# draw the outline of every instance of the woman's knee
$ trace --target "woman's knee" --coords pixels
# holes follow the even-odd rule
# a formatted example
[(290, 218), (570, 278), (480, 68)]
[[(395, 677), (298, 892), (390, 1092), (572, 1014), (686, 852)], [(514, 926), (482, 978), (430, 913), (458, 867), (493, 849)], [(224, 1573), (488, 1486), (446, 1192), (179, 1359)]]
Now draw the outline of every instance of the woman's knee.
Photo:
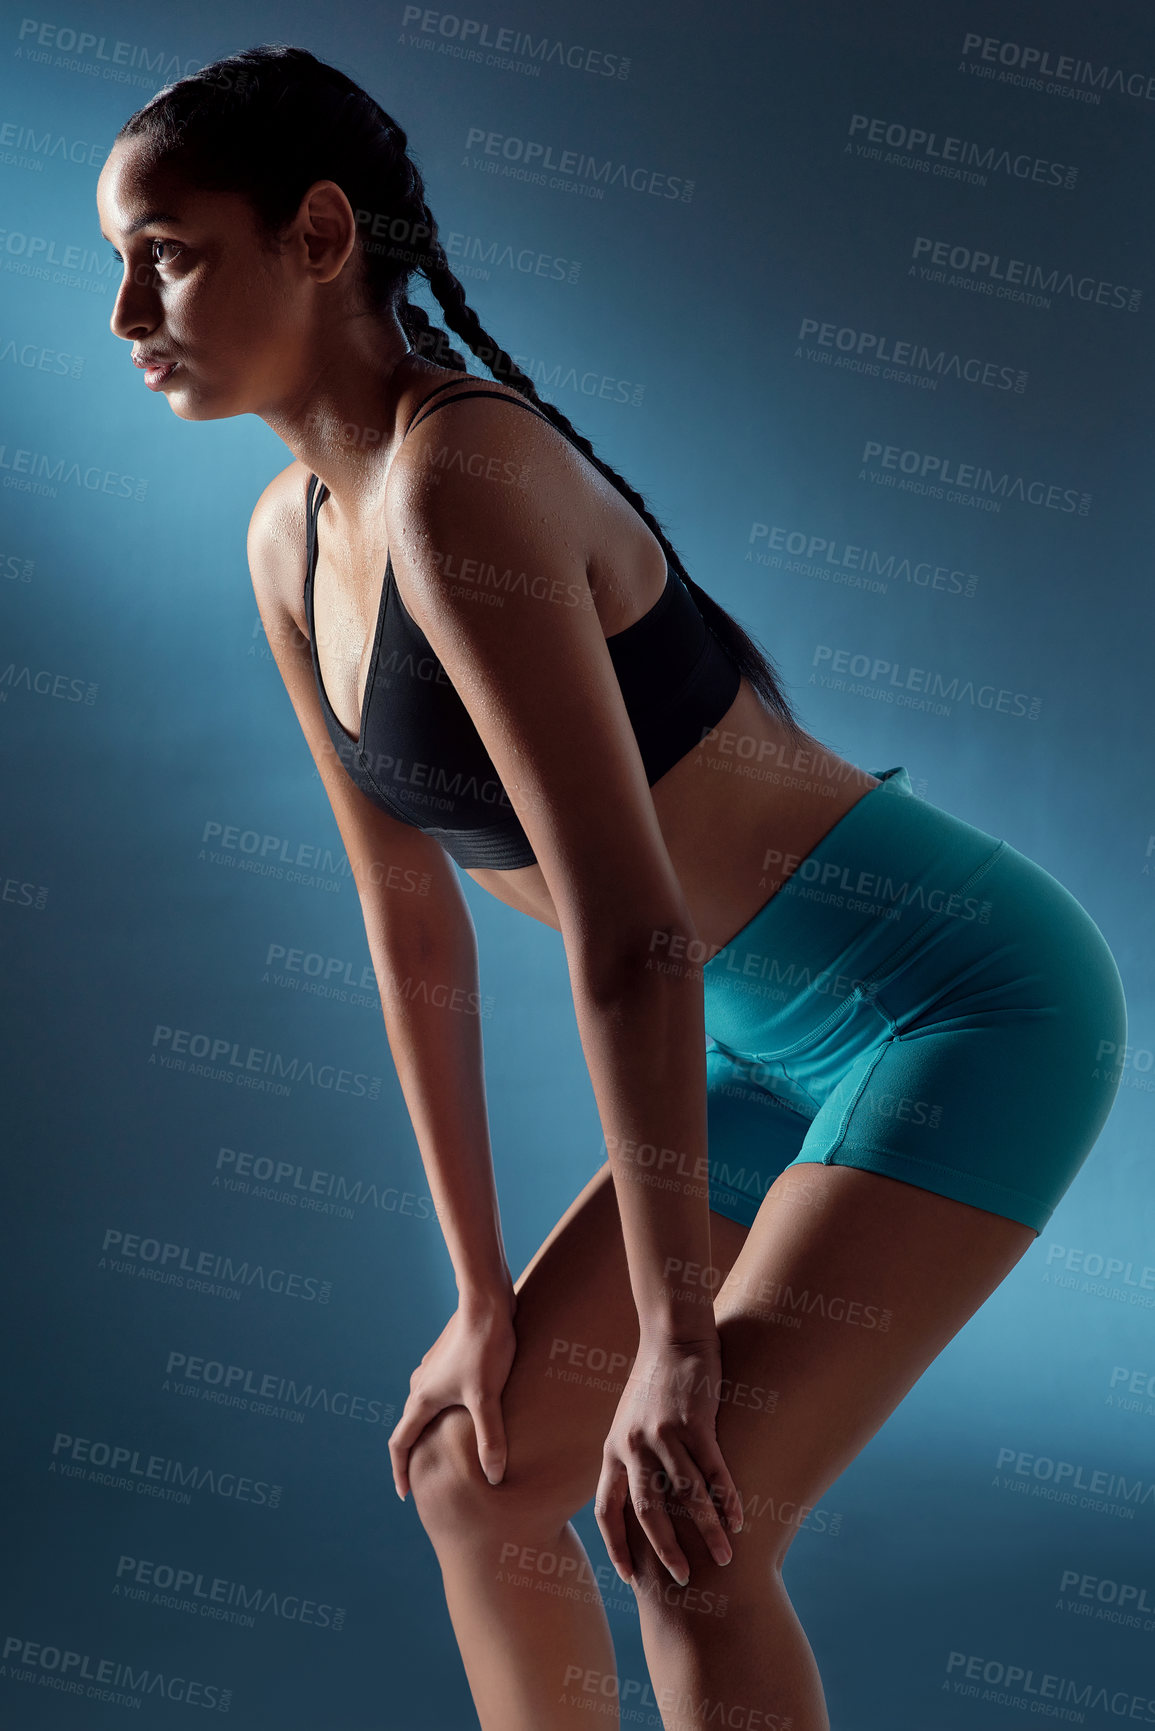
[(630, 1504), (625, 1511), (628, 1545), (635, 1564), (634, 1589), (640, 1604), (646, 1603), (661, 1621), (688, 1621), (697, 1627), (700, 1620), (739, 1614), (744, 1609), (763, 1600), (768, 1584), (780, 1581), (785, 1557), (799, 1529), (792, 1502), (766, 1497), (759, 1508), (757, 1498), (745, 1504), (742, 1531), (728, 1534), (732, 1559), (724, 1565), (715, 1560), (697, 1523), (672, 1505), (668, 1509), (678, 1543), (690, 1566), (687, 1587), (680, 1587), (657, 1554)]
[(481, 1530), (508, 1537), (545, 1530), (569, 1519), (583, 1499), (570, 1508), (573, 1498), (546, 1462), (535, 1461), (507, 1467), (503, 1480), (494, 1486), (486, 1479), (480, 1463), (474, 1420), (466, 1407), (445, 1408), (422, 1432), (409, 1456), (409, 1479), (415, 1507), (427, 1531), (465, 1534)]
[(482, 1491), (494, 1489), (485, 1478), (479, 1460), (474, 1422), (468, 1410), (462, 1407), (445, 1408), (424, 1428), (410, 1452), (408, 1466), (409, 1481), (415, 1506), (426, 1526), (433, 1517), (449, 1522), (457, 1518), (469, 1506), (483, 1503)]
[(780, 1554), (777, 1548), (741, 1548), (739, 1536), (735, 1538), (732, 1562), (721, 1566), (708, 1554), (687, 1543), (682, 1544), (690, 1564), (688, 1584), (680, 1587), (646, 1541), (647, 1556), (635, 1548), (633, 1555), (640, 1558), (632, 1585), (640, 1616), (656, 1633), (667, 1632), (681, 1639), (708, 1641), (736, 1624), (758, 1615), (770, 1592), (783, 1591)]

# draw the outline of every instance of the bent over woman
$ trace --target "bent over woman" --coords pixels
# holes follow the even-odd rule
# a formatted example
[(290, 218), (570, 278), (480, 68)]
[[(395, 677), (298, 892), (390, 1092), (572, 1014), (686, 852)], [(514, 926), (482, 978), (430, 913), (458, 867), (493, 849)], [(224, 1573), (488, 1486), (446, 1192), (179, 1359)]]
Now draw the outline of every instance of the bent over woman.
[[(1125, 1043), (1124, 991), (1105, 938), (1071, 893), (1010, 845), (914, 795), (903, 766), (867, 771), (827, 749), (803, 727), (754, 640), (690, 577), (654, 515), (479, 324), (450, 268), (403, 130), (361, 87), (302, 48), (262, 44), (163, 88), (121, 127), (97, 187), (102, 230), (125, 264), (111, 327), (183, 421), (258, 414), (294, 454), (257, 500), (247, 541), (254, 589), (269, 640), (352, 861), (393, 1055), (457, 1278), (459, 1306), (418, 1367), (389, 1449), (397, 1492), (412, 1497), (441, 1566), (449, 1612), (484, 1731), (582, 1731), (614, 1698), (614, 1654), (604, 1603), (570, 1518), (592, 1498), (609, 1557), (635, 1595), (654, 1694), (668, 1727), (715, 1722), (818, 1731), (829, 1726), (816, 1662), (783, 1583), (783, 1562), (800, 1524), (925, 1370), (1033, 1243), (1096, 1141), (1116, 1089), (1096, 1066), (1102, 1042)], [(418, 977), (466, 995), (478, 990), (475, 934), (454, 865), (508, 905), (559, 931), (608, 1156), (514, 1281), (503, 1248), (487, 1127), (479, 1022), (395, 986)], [(484, 383), (406, 294), (418, 271), (452, 331), (497, 381)], [(556, 1375), (556, 1341), (578, 1342), (614, 1375)], [(581, 1585), (567, 1596), (532, 1590), (543, 1571)], [(387, 887), (416, 874), (430, 886), (420, 897)], [(687, 437), (709, 437), (687, 393)]]

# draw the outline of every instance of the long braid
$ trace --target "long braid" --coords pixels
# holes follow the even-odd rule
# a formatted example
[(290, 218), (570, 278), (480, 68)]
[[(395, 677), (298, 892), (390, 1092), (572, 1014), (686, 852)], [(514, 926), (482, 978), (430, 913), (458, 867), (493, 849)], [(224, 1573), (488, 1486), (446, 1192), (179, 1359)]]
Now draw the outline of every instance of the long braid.
[(161, 89), (119, 129), (117, 138), (145, 137), (156, 163), (170, 158), (175, 169), (201, 187), (244, 192), (272, 242), (295, 217), (306, 189), (318, 179), (331, 178), (347, 195), (360, 231), (357, 265), (371, 309), (395, 314), (414, 350), (442, 367), (467, 374), (465, 358), (404, 291), (415, 270), (423, 275), (448, 327), (498, 381), (515, 389), (552, 422), (635, 509), (660, 542), (669, 565), (689, 588), (704, 620), (764, 702), (797, 741), (804, 735), (771, 656), (689, 573), (646, 499), (606, 462), (556, 405), (541, 398), (532, 380), (484, 328), (451, 269), (426, 199), (423, 179), (401, 126), (352, 79), (302, 48), (276, 43), (239, 51)]
[(475, 311), (468, 305), (462, 286), (451, 270), (438, 243), (431, 251), (428, 273), (429, 287), (441, 306), (446, 325), (467, 344), (476, 357), (488, 366), (496, 379), (515, 388), (550, 419), (597, 468), (639, 514), (662, 545), (667, 561), (690, 590), (706, 625), (719, 637), (745, 676), (797, 742), (805, 733), (782, 689), (777, 669), (770, 654), (738, 624), (737, 620), (689, 575), (681, 558), (644, 496), (606, 462), (556, 405), (540, 397), (533, 382), (483, 328)]
[(463, 372), (468, 370), (465, 360), (450, 344), (445, 332), (434, 327), (421, 306), (404, 299), (397, 308), (398, 317), (414, 352), (431, 360), (437, 365)]
[[(444, 322), (499, 381), (517, 390), (555, 425), (595, 466), (640, 515), (662, 545), (667, 561), (689, 589), (707, 626), (720, 638), (745, 676), (797, 742), (804, 731), (783, 691), (772, 658), (717, 601), (690, 576), (681, 558), (644, 496), (612, 468), (556, 405), (541, 398), (531, 377), (521, 370), (482, 325), (451, 268), (438, 236), (437, 224), (425, 201), (420, 173), (410, 161), (411, 179), (408, 232), (425, 236), (419, 267), (442, 310)], [(441, 333), (434, 333), (423, 310), (406, 301), (401, 311), (402, 322), (419, 351), (428, 353)]]

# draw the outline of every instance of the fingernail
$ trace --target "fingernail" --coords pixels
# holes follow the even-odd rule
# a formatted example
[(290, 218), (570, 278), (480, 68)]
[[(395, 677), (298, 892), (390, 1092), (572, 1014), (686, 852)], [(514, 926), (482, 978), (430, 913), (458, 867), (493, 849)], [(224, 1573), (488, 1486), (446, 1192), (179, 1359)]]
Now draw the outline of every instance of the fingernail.
[(733, 1553), (731, 1548), (727, 1546), (724, 1554), (720, 1554), (716, 1559), (722, 1566), (729, 1564), (732, 1559)]

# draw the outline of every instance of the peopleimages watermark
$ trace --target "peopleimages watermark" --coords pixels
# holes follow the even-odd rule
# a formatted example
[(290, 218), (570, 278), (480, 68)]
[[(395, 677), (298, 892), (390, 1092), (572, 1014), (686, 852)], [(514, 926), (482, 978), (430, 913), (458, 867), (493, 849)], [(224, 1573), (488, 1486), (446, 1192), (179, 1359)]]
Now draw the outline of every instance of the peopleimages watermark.
[(82, 1437), (60, 1431), (56, 1433), (49, 1463), (49, 1472), (186, 1505), (191, 1503), (190, 1490), (270, 1509), (281, 1507), (282, 1486), (240, 1474), (153, 1453), (143, 1454), (140, 1449), (123, 1444)]
[(6, 489), (32, 493), (40, 497), (57, 498), (60, 485), (142, 502), (147, 491), (149, 481), (92, 463), (82, 464), (79, 460), (0, 443), (0, 484)]
[(41, 911), (46, 907), (49, 894), (48, 887), (10, 876), (6, 877), (0, 873), (0, 903), (29, 907)]
[(31, 341), (18, 342), (15, 338), (0, 339), (0, 363), (7, 362), (26, 370), (49, 373), (53, 375), (76, 379), (81, 377), (86, 363), (86, 358), (60, 352)]
[(5, 271), (15, 269), (16, 273), (83, 289), (87, 292), (105, 293), (119, 268), (117, 260), (82, 243), (59, 241), (55, 238), (18, 229), (0, 228), (0, 254), (3, 258)]
[(677, 1258), (666, 1258), (662, 1270), (663, 1280), (682, 1280), (689, 1291), (695, 1288), (716, 1294), (724, 1287), (730, 1305), (741, 1294), (742, 1304), (757, 1312), (770, 1310), (813, 1316), (867, 1330), (889, 1331), (894, 1314), (890, 1309), (842, 1294), (832, 1294), (805, 1286), (798, 1288), (758, 1273), (727, 1273), (719, 1267), (686, 1262)]
[(1092, 495), (1088, 492), (1005, 470), (997, 473), (988, 466), (976, 462), (960, 463), (953, 457), (868, 439), (862, 446), (860, 478), (955, 502), (978, 502), (987, 510), (998, 511), (1005, 500), (1085, 516), (1090, 514)]
[(643, 1584), (636, 1579), (632, 1591), (627, 1595), (618, 1572), (609, 1563), (592, 1566), (584, 1553), (580, 1560), (551, 1548), (508, 1541), (502, 1544), (500, 1560), (494, 1577), (495, 1583), (584, 1603), (601, 1603), (606, 1610), (637, 1615), (639, 1597), (660, 1598), (682, 1611), (724, 1617), (729, 1609), (729, 1595), (691, 1585), (680, 1590), (672, 1579), (663, 1582), (657, 1577)]
[[(417, 4), (407, 4), (402, 11), (401, 29), (413, 33), (415, 44), (444, 52), (457, 50), (455, 57), (473, 59), (503, 69), (527, 70), (537, 74), (543, 65), (555, 65), (597, 76), (626, 80), (632, 63), (628, 57), (547, 36), (536, 38), (527, 31), (507, 26), (492, 26), (489, 21), (440, 11)], [(421, 43), (421, 34), (432, 39)]]
[(200, 838), (202, 845), (198, 858), (206, 858), (206, 845), (240, 856), (245, 860), (260, 861), (263, 866), (315, 869), (333, 876), (352, 876), (350, 863), (344, 851), (334, 852), (324, 844), (296, 841), (271, 833), (210, 819), (203, 824)]
[(969, 72), (1002, 76), (1011, 68), (1019, 76), (1014, 80), (1051, 93), (1056, 87), (1067, 86), (1073, 92), (1097, 100), (1099, 92), (1106, 91), (1155, 102), (1155, 72), (1128, 69), (1105, 61), (1096, 63), (1067, 54), (1057, 53), (1050, 48), (1018, 43), (1004, 38), (969, 31), (964, 34), (960, 50), (963, 64)]
[[(891, 581), (904, 583), (907, 587), (972, 597), (978, 587), (978, 575), (949, 566), (843, 541), (837, 537), (754, 521), (750, 525), (744, 562), (785, 569), (875, 593), (887, 593)], [(791, 556), (787, 560), (775, 556), (782, 553)]]
[(291, 1091), (289, 1083), (302, 1082), (322, 1090), (373, 1100), (379, 1097), (382, 1078), (345, 1068), (254, 1046), (245, 1047), (229, 1036), (216, 1036), (162, 1024), (155, 1024), (148, 1064), (231, 1083), (238, 1087), (287, 1096)]
[(388, 862), (359, 859), (351, 861), (345, 852), (320, 843), (309, 843), (217, 820), (204, 821), (198, 860), (308, 888), (318, 887), (335, 892), (348, 880), (428, 896), (432, 876)]
[(610, 186), (662, 199), (689, 203), (693, 196), (695, 181), (610, 157), (599, 159), (584, 150), (557, 147), (554, 143), (528, 139), (479, 126), (468, 127), (463, 147), (467, 152), (480, 147), (480, 158), (474, 158), (474, 165), (542, 185), (569, 184), (596, 197), (604, 197), (605, 188)]
[(564, 1671), (562, 1700), (569, 1705), (595, 1714), (613, 1712), (621, 1723), (640, 1722), (652, 1725), (664, 1724), (672, 1731), (690, 1731), (690, 1727), (725, 1727), (727, 1731), (792, 1731), (793, 1717), (727, 1697), (713, 1697), (681, 1684), (654, 1685), (649, 1679), (640, 1680), (570, 1662)]
[(0, 551), (0, 582), (12, 582), (31, 583), (36, 563), (32, 557)]
[[(1124, 1621), (1133, 1626), (1142, 1626), (1149, 1630), (1155, 1629), (1155, 1590), (1149, 1591), (1147, 1585), (1139, 1585), (1102, 1577), (1076, 1569), (1063, 1569), (1059, 1586), (1060, 1595), (1074, 1590), (1076, 1599), (1085, 1602), (1076, 1606), (1082, 1614), (1098, 1616), (1101, 1620)], [(1147, 1622), (1136, 1616), (1136, 1612), (1143, 1612)]]
[(1047, 1246), (1043, 1278), (1045, 1282), (1056, 1279), (1052, 1272), (1057, 1263), (1064, 1274), (1079, 1274), (1101, 1280), (1105, 1283), (1116, 1283), (1139, 1292), (1155, 1294), (1155, 1264), (1138, 1264), (1131, 1259), (1098, 1250), (1088, 1250), (1082, 1247), (1070, 1247), (1056, 1241)]
[(1112, 1391), (1124, 1389), (1128, 1398), (1124, 1398), (1123, 1393), (1108, 1393), (1106, 1404), (1127, 1411), (1145, 1412), (1148, 1416), (1155, 1416), (1155, 1371), (1148, 1369), (1133, 1369), (1127, 1366), (1114, 1366), (1110, 1374), (1109, 1387)]
[(927, 375), (922, 383), (934, 389), (940, 379), (949, 378), (991, 389), (1023, 394), (1029, 377), (1026, 369), (932, 347), (915, 339), (897, 339), (887, 334), (803, 317), (796, 338), (797, 345), (815, 343), (815, 350), (796, 348), (795, 354), (837, 366), (909, 383), (918, 375)]
[(256, 1626), (256, 1613), (305, 1626), (342, 1632), (347, 1612), (316, 1597), (286, 1592), (280, 1588), (253, 1586), (195, 1568), (121, 1554), (116, 1565), (112, 1596), (184, 1612), (203, 1618), (249, 1628)]
[[(1057, 1673), (1038, 1672), (1032, 1667), (952, 1650), (947, 1657), (944, 1689), (954, 1686), (954, 1692), (974, 1698), (989, 1698), (1003, 1705), (1026, 1707), (1036, 1714), (1043, 1711), (1042, 1702), (1068, 1703), (1073, 1708), (1105, 1711), (1124, 1718), (1155, 1725), (1155, 1699), (1105, 1685), (1078, 1681)], [(1048, 1715), (1083, 1722), (1083, 1712), (1058, 1713)], [(981, 1695), (977, 1685), (981, 1681), (989, 1686)]]
[(1090, 1508), (1134, 1520), (1135, 1509), (1155, 1502), (1155, 1480), (1147, 1481), (1141, 1477), (1129, 1478), (1123, 1473), (1003, 1446), (998, 1449), (993, 1488), (1010, 1489), (1075, 1506)]
[(1152, 1071), (1155, 1066), (1155, 1053), (1151, 1049), (1126, 1043), (1122, 1045), (1110, 1040), (1100, 1040), (1096, 1054), (1096, 1067), (1092, 1073), (1094, 1078), (1111, 1081), (1120, 1086), (1135, 1088), (1148, 1093), (1155, 1092), (1155, 1081), (1152, 1077)]
[(13, 661), (0, 669), (0, 701), (6, 701), (12, 691), (22, 691), (63, 701), (93, 706), (100, 685), (76, 676), (42, 668), (34, 670), (27, 664), (18, 667)]
[[(825, 644), (816, 644), (812, 656), (812, 667), (830, 670), (810, 676), (810, 683), (918, 709), (929, 709), (933, 713), (950, 714), (954, 703), (967, 703), (973, 708), (1035, 720), (1041, 715), (1042, 697), (987, 683), (975, 684), (973, 679), (946, 674), (936, 669), (903, 665), (884, 656), (875, 656)], [(829, 677), (833, 674), (848, 674), (853, 683)]]
[(323, 1169), (307, 1168), (296, 1162), (259, 1155), (222, 1145), (215, 1154), (212, 1186), (293, 1206), (303, 1211), (354, 1219), (353, 1203), (376, 1211), (420, 1219), (435, 1219), (435, 1211), (430, 1195), (402, 1190), (396, 1186), (357, 1179)]
[(140, 1709), (146, 1696), (227, 1714), (232, 1702), (232, 1690), (215, 1684), (73, 1650), (61, 1644), (36, 1642), (21, 1635), (8, 1635), (3, 1642), (2, 1660), (4, 1672), (13, 1681), (51, 1687), (66, 1693)]
[(928, 260), (927, 264), (911, 264), (908, 275), (916, 272), (922, 280), (945, 282), (947, 269), (969, 279), (975, 290), (999, 298), (1049, 305), (1051, 296), (1066, 296), (1072, 300), (1137, 313), (1143, 290), (1075, 270), (1065, 265), (1047, 265), (947, 240), (918, 235), (913, 240), (910, 256), (915, 261)]
[(387, 1424), (395, 1415), (395, 1404), (375, 1398), (273, 1372), (267, 1372), (173, 1349), (166, 1356), (163, 1392), (195, 1392), (195, 1396), (209, 1402), (278, 1417), (277, 1409), (293, 1412), (299, 1419), (316, 1410), (372, 1425)]
[(260, 978), (261, 983), (304, 995), (376, 1010), (380, 1008), (378, 984), (373, 966), (353, 961), (269, 943)]
[(489, 280), (494, 269), (508, 269), (518, 274), (572, 283), (579, 279), (582, 269), (581, 262), (526, 246), (517, 246), (505, 241), (490, 240), (462, 231), (450, 230), (441, 235), (443, 248), (456, 276)]
[(640, 407), (644, 397), (645, 383), (629, 381), (588, 368), (580, 371), (577, 366), (520, 353), (512, 353), (511, 357), (518, 368), (530, 378), (539, 392), (551, 398), (563, 391), (571, 391), (577, 394)]
[[(940, 134), (916, 125), (853, 113), (850, 118), (844, 153), (978, 185), (986, 185), (991, 173), (1073, 191), (1078, 179), (1079, 168), (1021, 151), (1015, 152), (996, 144)], [(888, 146), (885, 157), (880, 146)]]
[(306, 1302), (329, 1304), (332, 1294), (332, 1281), (208, 1250), (194, 1251), (188, 1246), (154, 1237), (107, 1228), (103, 1236), (98, 1267), (131, 1274), (195, 1291), (202, 1281), (224, 1283), (237, 1289), (257, 1289)]
[[(83, 167), (101, 166), (108, 153), (108, 143), (86, 141), (14, 121), (0, 121), (0, 160), (9, 166), (26, 167), (42, 172), (45, 160), (57, 159)], [(91, 253), (94, 261), (98, 255)]]

